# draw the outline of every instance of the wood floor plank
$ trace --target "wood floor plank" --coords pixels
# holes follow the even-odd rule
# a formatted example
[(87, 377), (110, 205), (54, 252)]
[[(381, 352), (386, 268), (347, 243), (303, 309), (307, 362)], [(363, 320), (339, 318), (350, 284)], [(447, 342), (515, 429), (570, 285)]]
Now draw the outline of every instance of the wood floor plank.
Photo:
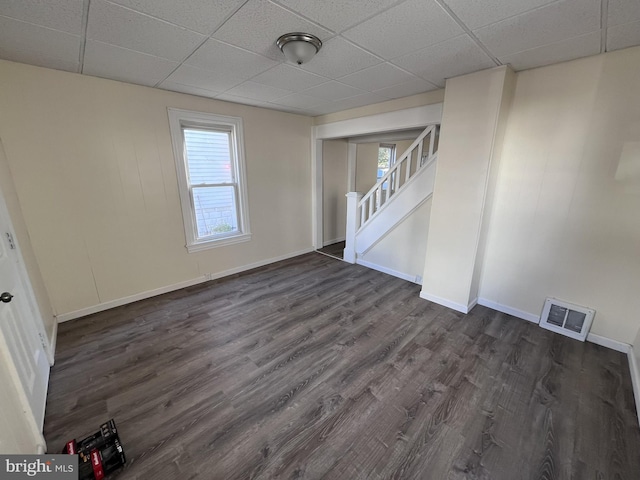
[(640, 437), (626, 356), (615, 351), (559, 336), (530, 323), (477, 305), (467, 316), (419, 298), (419, 286), (369, 269), (312, 253), (61, 324), (45, 419), (45, 434), (50, 451), (57, 451), (67, 440), (93, 433), (102, 422), (114, 416), (129, 460), (118, 479), (312, 479), (521, 480), (640, 478)]

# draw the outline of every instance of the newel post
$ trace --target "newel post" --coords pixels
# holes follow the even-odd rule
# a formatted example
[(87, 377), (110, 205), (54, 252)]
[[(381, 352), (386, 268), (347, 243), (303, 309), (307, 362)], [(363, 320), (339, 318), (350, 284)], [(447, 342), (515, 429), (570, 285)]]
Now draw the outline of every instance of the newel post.
[(347, 200), (346, 231), (346, 236), (345, 247), (343, 257), (344, 261), (354, 264), (356, 261), (356, 252), (355, 247), (356, 233), (360, 225), (360, 216), (358, 210), (358, 205), (362, 197), (362, 193), (358, 192), (350, 192), (346, 194)]

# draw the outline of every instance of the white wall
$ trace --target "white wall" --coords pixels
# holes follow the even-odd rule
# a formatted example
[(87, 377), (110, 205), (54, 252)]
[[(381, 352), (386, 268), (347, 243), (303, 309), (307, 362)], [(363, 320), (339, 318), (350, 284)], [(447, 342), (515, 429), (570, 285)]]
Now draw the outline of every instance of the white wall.
[(393, 229), (380, 241), (361, 257), (365, 262), (379, 266), (388, 271), (393, 271), (395, 275), (416, 282), (417, 277), (422, 277), (429, 227), (429, 221), (431, 206), (431, 199), (428, 199)]
[(425, 261), (423, 280), (422, 297), (465, 312), (474, 304), (477, 297), (477, 283), (473, 280), (480, 267), (483, 251), (482, 247), (486, 233), (485, 205), (490, 205), (492, 194), (492, 172), (496, 171), (499, 156), (495, 156), (501, 124), (508, 109), (503, 106), (510, 101), (510, 89), (513, 73), (507, 66), (491, 69), (447, 80), (435, 184)]
[[(55, 313), (64, 314), (144, 292), (312, 249), (310, 156), (311, 118), (229, 103), (15, 63), (0, 61), (0, 131), (28, 234)], [(167, 106), (243, 117), (252, 241), (190, 254), (186, 249), (167, 114)]]
[(637, 333), (640, 305), (640, 148), (640, 47), (629, 49), (519, 73), (507, 127), (480, 288), (480, 297), (534, 315), (540, 315), (545, 297), (553, 296), (597, 310), (591, 332), (629, 344)]
[(346, 210), (347, 206), (346, 197), (348, 190), (348, 144), (347, 140), (324, 140), (323, 145), (323, 172), (322, 176), (323, 180), (323, 243), (326, 245), (344, 240), (346, 224)]

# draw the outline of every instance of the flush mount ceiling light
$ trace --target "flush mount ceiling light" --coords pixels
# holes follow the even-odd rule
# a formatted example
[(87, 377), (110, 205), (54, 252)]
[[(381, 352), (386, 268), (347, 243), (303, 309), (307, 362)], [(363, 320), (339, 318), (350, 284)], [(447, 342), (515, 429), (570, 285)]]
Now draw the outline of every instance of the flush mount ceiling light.
[(280, 49), (288, 60), (299, 65), (306, 63), (319, 51), (322, 46), (322, 41), (314, 35), (298, 32), (281, 35), (275, 43)]

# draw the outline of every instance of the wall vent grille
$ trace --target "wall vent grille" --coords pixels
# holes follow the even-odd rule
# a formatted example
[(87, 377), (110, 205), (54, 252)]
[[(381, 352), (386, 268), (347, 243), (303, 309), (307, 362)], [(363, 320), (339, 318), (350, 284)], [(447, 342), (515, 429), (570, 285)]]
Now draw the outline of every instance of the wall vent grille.
[(548, 297), (545, 302), (540, 321), (540, 326), (544, 328), (584, 342), (588, 334), (595, 314), (595, 310), (565, 302), (554, 298)]

